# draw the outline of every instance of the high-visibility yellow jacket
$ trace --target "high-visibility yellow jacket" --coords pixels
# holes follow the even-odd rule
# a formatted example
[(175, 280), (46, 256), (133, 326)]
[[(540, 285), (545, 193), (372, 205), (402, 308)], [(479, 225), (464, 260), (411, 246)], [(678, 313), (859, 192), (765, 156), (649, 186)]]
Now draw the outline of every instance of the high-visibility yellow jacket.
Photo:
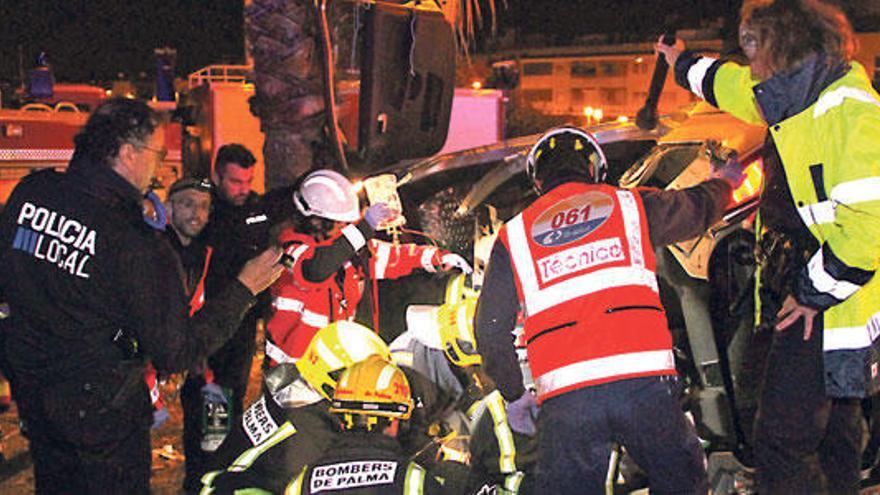
[(794, 296), (800, 303), (823, 310), (826, 390), (832, 396), (863, 397), (865, 384), (878, 370), (865, 369), (870, 345), (880, 334), (880, 277), (874, 275), (880, 263), (880, 96), (873, 90), (863, 67), (856, 62), (823, 79), (821, 72), (830, 66), (816, 54), (808, 58), (801, 69), (760, 82), (753, 78), (750, 68), (684, 52), (676, 65), (676, 78), (678, 82), (720, 109), (750, 123), (765, 123), (781, 160), (795, 207), (805, 227), (821, 246), (796, 278)]

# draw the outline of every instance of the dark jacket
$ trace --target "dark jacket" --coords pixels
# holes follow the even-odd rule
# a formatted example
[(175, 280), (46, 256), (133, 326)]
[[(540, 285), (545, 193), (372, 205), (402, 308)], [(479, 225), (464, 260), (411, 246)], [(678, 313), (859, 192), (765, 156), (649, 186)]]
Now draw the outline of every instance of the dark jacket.
[[(502, 242), (495, 242), (481, 293), (475, 321), (475, 333), (486, 371), (495, 382), (498, 389), (509, 402), (521, 396), (524, 390), (521, 370), (515, 354), (512, 331), (515, 326), (519, 303), (510, 254)], [(648, 188), (638, 189), (644, 204), (652, 246), (659, 247), (696, 237), (721, 218), (731, 191), (730, 185), (721, 180), (715, 179), (687, 189), (662, 191)]]
[(273, 227), (299, 214), (292, 202), (293, 186), (273, 190), (263, 195), (251, 192), (244, 204), (237, 206), (226, 201), (220, 197), (215, 188), (212, 192), (212, 211), (203, 236), (214, 249), (213, 260), (208, 274), (207, 285), (209, 296), (222, 289), (228, 281), (234, 278), (246, 261), (263, 251), (269, 246)]
[[(0, 268), (4, 274), (1, 284), (10, 304), (13, 322), (7, 345), (15, 381), (27, 395), (38, 395), (52, 388), (90, 392), (100, 399), (125, 403), (133, 392), (146, 397), (147, 391), (142, 378), (143, 361), (148, 358), (161, 373), (184, 370), (221, 346), (238, 325), (238, 321), (255, 300), (246, 287), (236, 280), (194, 318), (188, 318), (188, 306), (176, 264), (176, 257), (165, 240), (143, 221), (141, 194), (116, 172), (84, 155), (76, 155), (65, 174), (45, 170), (27, 177), (16, 187), (0, 221)], [(146, 399), (144, 413), (149, 416), (149, 403)]]
[(427, 494), (442, 494), (440, 484), (404, 454), (396, 440), (379, 433), (347, 432), (339, 436), (338, 440), (326, 454), (310, 466), (303, 474), (291, 483), (291, 493), (304, 495), (323, 492), (328, 489), (336, 494), (362, 495)]

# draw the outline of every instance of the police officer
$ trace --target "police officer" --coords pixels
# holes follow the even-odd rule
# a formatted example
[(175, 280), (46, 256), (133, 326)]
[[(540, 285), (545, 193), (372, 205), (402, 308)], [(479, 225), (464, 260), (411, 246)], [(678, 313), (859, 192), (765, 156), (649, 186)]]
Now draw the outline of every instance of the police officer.
[(164, 154), (164, 132), (158, 114), (142, 101), (113, 98), (96, 109), (75, 139), (76, 149), (66, 173), (43, 171), (25, 177), (15, 189), (0, 222), (0, 259), (2, 291), (9, 299), (13, 329), (8, 335), (7, 348), (14, 387), (33, 458), (37, 493), (148, 493), (151, 459), (149, 429), (151, 420), (149, 395), (143, 378), (145, 357), (162, 373), (183, 370), (219, 347), (232, 334), (242, 315), (254, 302), (254, 295), (269, 285), (280, 274), (279, 252), (268, 251), (247, 263), (239, 275), (197, 315), (191, 319), (173, 254), (166, 242), (143, 220), (143, 197)]
[(410, 494), (443, 493), (437, 480), (427, 475), (424, 468), (408, 458), (395, 438), (401, 421), (410, 418), (414, 405), (408, 381), (403, 371), (379, 356), (374, 356), (352, 365), (342, 373), (332, 399), (330, 410), (341, 418), (344, 431), (324, 456), (311, 463), (290, 483), (285, 492), (293, 495), (310, 494), (329, 491), (340, 494), (397, 494), (406, 495)]
[(578, 128), (564, 127), (550, 130), (541, 137), (527, 156), (527, 170), (540, 197), (502, 227), (492, 253), (477, 307), (476, 336), (486, 369), (507, 401), (515, 401), (523, 397), (524, 387), (511, 333), (522, 304), (528, 357), (541, 408), (538, 420), (538, 493), (570, 494), (603, 493), (612, 440), (623, 443), (636, 462), (648, 472), (652, 489), (659, 492), (706, 493), (707, 483), (699, 441), (666, 384), (675, 373), (671, 339), (659, 296), (655, 270), (654, 247), (697, 236), (720, 217), (740, 176), (739, 166), (732, 162), (712, 172), (728, 180), (712, 180), (681, 191), (625, 190), (603, 184), (607, 162), (594, 137)]
[(249, 407), (211, 459), (217, 469), (204, 475), (202, 495), (234, 493), (238, 490), (259, 489), (281, 494), (290, 480), (307, 464), (318, 458), (332, 443), (339, 430), (338, 419), (327, 411), (339, 377), (345, 368), (374, 354), (390, 359), (390, 352), (386, 344), (369, 328), (349, 321), (339, 321), (325, 327), (316, 333), (303, 355), (295, 364), (285, 363), (275, 367), (266, 376), (266, 392)]
[(838, 6), (819, 0), (744, 0), (738, 39), (749, 64), (745, 66), (683, 51), (680, 46), (656, 45), (675, 69), (677, 82), (714, 106), (746, 122), (768, 125), (766, 175), (759, 214), (758, 245), (762, 247), (757, 284), (763, 327), (774, 329), (755, 425), (755, 459), (760, 493), (793, 493), (827, 489), (833, 493), (857, 493), (862, 429), (858, 399), (878, 392), (877, 330), (880, 326), (880, 236), (880, 152), (880, 98), (863, 66), (854, 60), (858, 45), (850, 22)]
[[(292, 203), (293, 186), (278, 188), (260, 196), (251, 189), (255, 174), (255, 156), (241, 144), (227, 144), (219, 148), (211, 178), (215, 186), (212, 192), (212, 210), (204, 235), (214, 250), (214, 259), (210, 267), (206, 283), (207, 297), (212, 297), (222, 291), (247, 259), (270, 245), (272, 228), (287, 220), (295, 218), (297, 212)], [(255, 348), (255, 338), (258, 321), (266, 317), (269, 306), (269, 294), (260, 294), (258, 305), (247, 313), (233, 338), (209, 359), (209, 366), (213, 370), (216, 383), (231, 392), (231, 420), (237, 421), (241, 414)]]

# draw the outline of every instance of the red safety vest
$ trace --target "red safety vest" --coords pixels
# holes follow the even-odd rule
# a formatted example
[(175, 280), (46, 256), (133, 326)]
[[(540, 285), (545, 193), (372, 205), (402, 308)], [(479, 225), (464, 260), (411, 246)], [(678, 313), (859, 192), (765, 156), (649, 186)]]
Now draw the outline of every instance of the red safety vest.
[[(268, 322), (265, 353), (270, 359), (270, 366), (284, 362), (294, 362), (301, 356), (317, 331), (333, 322), (352, 318), (365, 289), (365, 273), (347, 261), (343, 266), (344, 277), (341, 286), (334, 276), (321, 283), (310, 282), (302, 277), (302, 263), (313, 256), (317, 247), (332, 244), (336, 237), (319, 244), (311, 237), (296, 233), (293, 229), (288, 229), (279, 234), (279, 240), (285, 247), (286, 252), (294, 258), (293, 269), (284, 272), (271, 288), (273, 299), (274, 314)], [(440, 263), (440, 257), (447, 252), (434, 247), (411, 244), (398, 245), (373, 239), (365, 242), (372, 253), (368, 259), (370, 272), (375, 280), (384, 279), (394, 279), (408, 275), (419, 268), (434, 272)]]
[[(212, 253), (212, 249), (209, 245), (206, 249), (206, 257), (202, 273), (199, 281), (190, 298), (189, 304), (190, 308), (189, 314), (191, 318), (205, 303), (205, 280), (210, 262)], [(160, 409), (165, 406), (162, 399), (156, 370), (150, 362), (147, 362), (145, 370), (145, 379), (150, 391), (151, 402), (155, 409)], [(213, 374), (209, 368), (205, 371), (209, 376), (209, 382), (213, 382)]]
[(675, 374), (671, 339), (658, 291), (655, 260), (641, 198), (635, 193), (605, 185), (570, 183), (552, 189), (501, 228), (499, 238), (509, 250), (519, 298), (525, 317), (524, 331), (529, 361), (540, 400), (582, 387), (633, 377)]

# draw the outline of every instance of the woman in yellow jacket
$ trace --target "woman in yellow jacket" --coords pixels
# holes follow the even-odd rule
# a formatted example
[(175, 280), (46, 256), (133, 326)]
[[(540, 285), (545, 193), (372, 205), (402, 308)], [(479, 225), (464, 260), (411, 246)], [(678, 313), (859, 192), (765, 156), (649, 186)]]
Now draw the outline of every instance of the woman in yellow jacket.
[(874, 276), (880, 262), (880, 101), (862, 66), (852, 60), (856, 45), (851, 26), (841, 11), (818, 0), (745, 0), (738, 37), (750, 66), (716, 60), (659, 43), (657, 48), (675, 69), (677, 82), (720, 109), (749, 122), (768, 124), (769, 153), (764, 162), (766, 180), (763, 193), (758, 232), (764, 245), (788, 246), (784, 256), (777, 256), (778, 249), (770, 249), (763, 270), (761, 300), (763, 308), (774, 303), (775, 333), (755, 426), (755, 452), (761, 493), (857, 493), (859, 476), (860, 440), (858, 399), (874, 392), (880, 372), (870, 350), (880, 331), (880, 277)]

